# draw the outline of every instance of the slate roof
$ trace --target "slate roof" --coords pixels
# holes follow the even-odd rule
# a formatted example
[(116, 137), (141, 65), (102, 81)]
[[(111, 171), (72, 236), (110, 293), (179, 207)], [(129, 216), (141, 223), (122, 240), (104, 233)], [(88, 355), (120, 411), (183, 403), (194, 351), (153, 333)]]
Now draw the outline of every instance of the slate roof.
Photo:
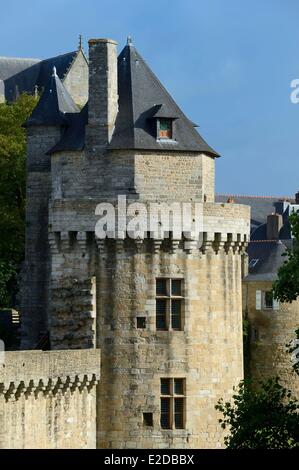
[(18, 74), (23, 71), (42, 61), (39, 59), (18, 58), (6, 57), (0, 57), (0, 79), (5, 80), (13, 76)]
[[(118, 79), (119, 109), (114, 132), (109, 148), (114, 149), (175, 150), (179, 151), (202, 152), (218, 158), (217, 152), (210, 147), (197, 132), (190, 120), (186, 117), (131, 43), (124, 47), (118, 58)], [(163, 117), (175, 118), (173, 125), (173, 140), (156, 140), (156, 128), (152, 120), (155, 114), (160, 111)]]
[[(203, 139), (194, 128), (195, 124), (186, 117), (136, 50), (132, 44), (128, 44), (122, 51), (118, 58), (118, 80), (119, 110), (112, 139), (108, 149), (130, 149), (179, 151), (196, 152), (202, 152), (215, 157), (220, 156)], [(87, 122), (87, 109), (71, 121), (76, 128), (67, 131), (60, 142), (49, 153), (66, 150), (82, 150), (84, 145), (85, 131), (84, 126)], [(173, 119), (173, 140), (157, 141), (155, 131), (156, 133), (155, 117), (165, 117)]]
[(25, 124), (25, 127), (43, 125), (69, 125), (71, 121), (70, 120), (69, 114), (75, 113), (79, 113), (79, 109), (57, 75), (56, 69), (54, 66), (53, 72), (37, 105), (28, 119)]
[[(216, 202), (227, 202), (228, 197), (232, 197), (235, 203), (249, 205), (251, 208), (251, 240), (248, 246), (247, 251), (249, 259), (249, 273), (245, 280), (248, 281), (272, 281), (276, 279), (278, 269), (286, 259), (282, 255), (288, 248), (292, 248), (293, 242), (291, 235), (289, 220), (287, 200), (293, 204), (296, 201), (292, 198), (287, 196), (276, 197), (221, 195), (216, 195)], [(279, 240), (267, 240), (267, 216), (273, 213), (277, 213), (282, 215), (283, 219), (283, 225), (279, 233)], [(254, 260), (258, 260), (255, 266), (250, 267), (250, 262)]]
[[(270, 197), (254, 196), (216, 195), (216, 202), (227, 202), (228, 197), (232, 197), (235, 203), (240, 204), (249, 205), (251, 208), (251, 239), (266, 239), (266, 228), (267, 216), (273, 213), (283, 213), (283, 201), (287, 200), (294, 203), (294, 199), (290, 197), (285, 196), (277, 197)], [(289, 234), (285, 228), (282, 234), (284, 234), (285, 238), (289, 238)]]
[(78, 51), (75, 51), (44, 60), (34, 59), (22, 59), (0, 58), (0, 79), (3, 79), (5, 83), (5, 97), (7, 101), (13, 101), (16, 96), (16, 92), (21, 93), (26, 92), (33, 93), (36, 84), (41, 91), (46, 86), (48, 79), (52, 72), (53, 66), (56, 67), (59, 77), (63, 78), (67, 72), (78, 53)]
[(250, 242), (248, 248), (249, 262), (253, 260), (258, 260), (256, 264), (251, 267), (249, 265), (249, 273), (244, 280), (251, 281), (274, 281), (277, 277), (277, 272), (280, 267), (286, 261), (286, 257), (282, 256), (286, 251), (286, 245), (282, 241), (278, 240), (279, 241), (258, 241)]
[(66, 119), (68, 120), (69, 126), (64, 129), (62, 139), (47, 153), (50, 155), (54, 153), (66, 150), (71, 151), (83, 151), (85, 144), (85, 127), (88, 121), (88, 104), (86, 104), (80, 113), (75, 113), (66, 115)]

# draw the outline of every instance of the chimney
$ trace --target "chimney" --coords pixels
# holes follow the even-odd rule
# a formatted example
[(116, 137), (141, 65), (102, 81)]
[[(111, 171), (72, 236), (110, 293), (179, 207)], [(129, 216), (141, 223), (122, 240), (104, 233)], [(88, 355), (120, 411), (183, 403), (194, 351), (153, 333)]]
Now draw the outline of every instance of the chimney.
[(295, 200), (296, 204), (299, 204), (299, 190), (295, 195)]
[(117, 63), (117, 43), (110, 39), (91, 39), (89, 42), (89, 91), (88, 114), (88, 123), (86, 135), (86, 140), (87, 148), (94, 152), (101, 150), (108, 145), (111, 139), (113, 132), (118, 109)]
[(283, 225), (283, 221), (282, 216), (281, 214), (273, 213), (272, 214), (267, 216), (267, 239), (270, 240), (278, 240), (279, 238), (279, 233)]

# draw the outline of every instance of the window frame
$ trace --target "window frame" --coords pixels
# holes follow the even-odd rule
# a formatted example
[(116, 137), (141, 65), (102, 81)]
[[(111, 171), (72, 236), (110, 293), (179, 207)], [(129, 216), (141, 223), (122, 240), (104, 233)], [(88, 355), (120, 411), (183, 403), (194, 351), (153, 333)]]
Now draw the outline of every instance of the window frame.
[[(262, 296), (262, 305), (264, 310), (273, 310), (274, 308), (274, 302), (273, 293), (272, 295), (271, 291), (263, 291)], [(268, 306), (267, 303), (269, 299), (269, 296), (271, 296), (271, 304), (268, 303)], [(268, 300), (267, 299), (268, 296)]]
[[(160, 428), (165, 431), (174, 430), (181, 430), (186, 429), (186, 378), (182, 377), (171, 377), (173, 378), (165, 377), (160, 378)], [(169, 406), (169, 414), (168, 419), (169, 427), (162, 427), (162, 400), (168, 400)], [(178, 427), (176, 425), (176, 414), (178, 414), (175, 409), (176, 400), (182, 400), (183, 405), (183, 409), (181, 414), (182, 422), (182, 426)], [(175, 392), (175, 381), (179, 380), (182, 381), (183, 389), (183, 393), (179, 394)], [(162, 394), (162, 380), (166, 380), (169, 381), (169, 394)]]
[[(184, 282), (184, 278), (172, 277), (156, 277), (156, 294), (155, 298), (156, 302), (156, 331), (184, 331), (185, 321), (185, 301)], [(157, 323), (157, 301), (162, 300), (166, 302), (165, 319), (165, 328), (158, 328)], [(179, 328), (173, 327), (173, 318), (174, 316), (172, 307), (176, 301), (180, 301), (180, 311), (179, 318), (180, 326)], [(166, 294), (164, 295), (157, 293), (157, 285), (158, 281), (164, 281), (166, 284)], [(180, 295), (175, 295), (171, 292), (173, 292), (172, 285), (173, 281), (180, 281)]]
[[(173, 125), (173, 119), (169, 118), (157, 118), (156, 126), (157, 140), (162, 141), (173, 140), (173, 134), (174, 130)], [(168, 136), (165, 137), (161, 136), (161, 121), (165, 121), (169, 122), (170, 126), (170, 137)]]
[(267, 293), (271, 293), (271, 290), (263, 290), (257, 289), (255, 292), (256, 301), (255, 308), (258, 311), (279, 311), (280, 309), (280, 302), (277, 300), (272, 296), (272, 305), (267, 307), (266, 302), (266, 297)]

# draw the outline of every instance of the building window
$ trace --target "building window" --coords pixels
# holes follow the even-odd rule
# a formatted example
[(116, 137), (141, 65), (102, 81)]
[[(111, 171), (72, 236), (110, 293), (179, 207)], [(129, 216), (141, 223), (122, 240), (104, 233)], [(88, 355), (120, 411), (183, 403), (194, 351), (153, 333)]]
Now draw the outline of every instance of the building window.
[(137, 317), (136, 320), (136, 325), (138, 329), (145, 329), (146, 327), (146, 317)]
[(144, 413), (143, 414), (143, 422), (144, 426), (149, 427), (153, 427), (153, 413), (146, 412)]
[(158, 139), (172, 139), (172, 121), (171, 119), (161, 118), (157, 120)]
[(156, 279), (156, 330), (183, 330), (183, 294), (182, 289), (183, 279), (163, 279)]
[(185, 416), (186, 412), (185, 408), (186, 404), (185, 379), (181, 378), (161, 378), (161, 408), (160, 423), (162, 429), (185, 429)]
[(264, 292), (263, 299), (263, 305), (265, 309), (273, 309), (273, 297), (272, 292), (268, 291), (269, 292)]
[(273, 298), (273, 295), (271, 291), (265, 291), (257, 290), (256, 293), (256, 310), (279, 310), (280, 306), (278, 301), (277, 300)]

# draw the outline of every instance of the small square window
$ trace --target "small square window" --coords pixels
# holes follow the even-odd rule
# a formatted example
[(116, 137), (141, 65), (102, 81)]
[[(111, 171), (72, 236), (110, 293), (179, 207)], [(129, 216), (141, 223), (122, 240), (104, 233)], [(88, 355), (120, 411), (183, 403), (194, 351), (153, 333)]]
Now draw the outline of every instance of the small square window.
[(172, 121), (173, 120), (164, 118), (158, 120), (158, 138), (161, 139), (172, 139)]
[(137, 317), (136, 322), (138, 330), (139, 329), (145, 329), (146, 327), (146, 317)]
[(143, 422), (144, 426), (151, 427), (153, 427), (153, 413), (146, 412), (144, 413), (143, 414)]

